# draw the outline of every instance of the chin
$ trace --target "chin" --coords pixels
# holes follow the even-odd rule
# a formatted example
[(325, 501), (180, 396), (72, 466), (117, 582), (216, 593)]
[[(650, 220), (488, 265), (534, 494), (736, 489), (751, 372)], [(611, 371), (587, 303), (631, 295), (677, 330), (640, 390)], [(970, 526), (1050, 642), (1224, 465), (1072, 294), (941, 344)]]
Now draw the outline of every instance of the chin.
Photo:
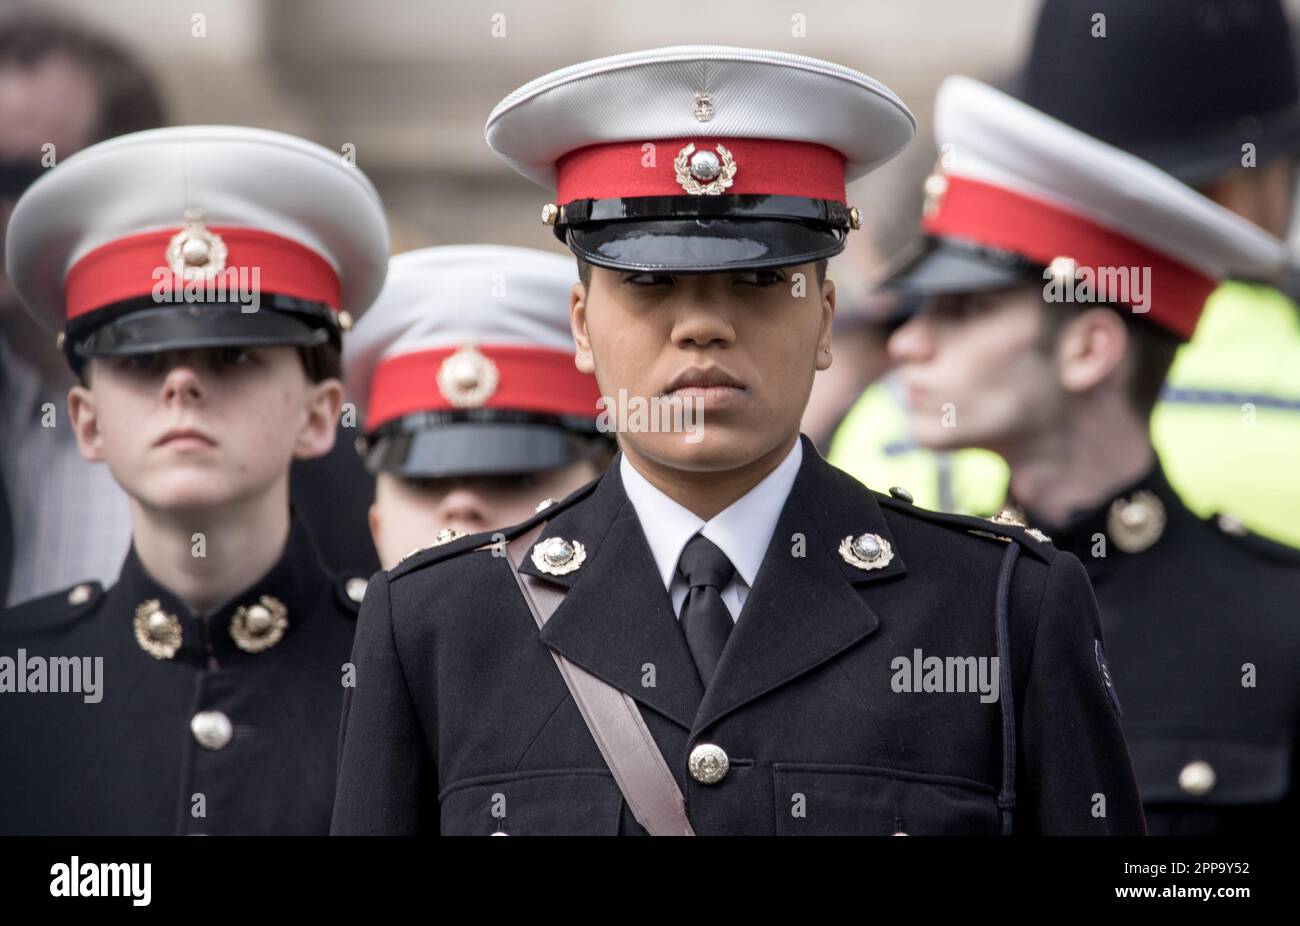
[(205, 510), (232, 503), (247, 493), (218, 479), (214, 479), (212, 474), (185, 473), (155, 478), (150, 485), (136, 495), (152, 507), (168, 511)]
[(953, 428), (944, 428), (940, 426), (929, 426), (918, 428), (914, 424), (911, 430), (912, 441), (923, 449), (936, 452), (951, 452), (967, 448), (984, 446), (983, 435), (973, 431), (969, 427)]
[[(737, 469), (752, 463), (780, 441), (780, 437), (755, 434), (755, 429), (705, 424), (701, 431), (694, 435), (680, 433), (668, 434), (637, 434), (634, 442), (627, 441), (627, 435), (623, 435), (623, 443), (630, 443), (645, 456), (677, 469), (686, 471), (713, 472)], [(687, 441), (687, 436), (700, 439), (692, 443)]]

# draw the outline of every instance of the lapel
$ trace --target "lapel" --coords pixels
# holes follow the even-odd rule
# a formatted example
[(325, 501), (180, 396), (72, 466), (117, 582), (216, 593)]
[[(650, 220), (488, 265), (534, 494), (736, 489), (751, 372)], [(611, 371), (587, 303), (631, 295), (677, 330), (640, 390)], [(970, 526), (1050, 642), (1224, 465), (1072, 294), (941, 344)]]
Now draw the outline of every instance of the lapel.
[[(800, 676), (857, 643), (877, 629), (880, 620), (859, 591), (859, 587), (900, 577), (906, 569), (875, 498), (867, 488), (826, 462), (807, 438), (803, 436), (803, 459), (752, 588), (692, 726), (692, 736), (748, 702)], [(843, 538), (869, 532), (879, 534), (895, 548), (892, 562), (882, 569), (866, 571), (850, 565), (837, 551)]]
[[(587, 559), (579, 569), (562, 577), (544, 574), (525, 556), (519, 570), (566, 588), (567, 594), (539, 636), (546, 645), (694, 734), (758, 697), (820, 665), (874, 632), (880, 623), (858, 588), (904, 575), (905, 566), (878, 504), (869, 489), (826, 462), (803, 436), (803, 460), (772, 537), (755, 582), (707, 692), (701, 689), (685, 640), (631, 502), (623, 491), (617, 456), (588, 498), (561, 511), (547, 525), (537, 542), (556, 536), (584, 544)], [(895, 548), (892, 562), (885, 568), (866, 572), (847, 563), (837, 552), (842, 538), (868, 532), (879, 534)], [(642, 685), (645, 664), (654, 665), (655, 685)], [(801, 555), (795, 555), (796, 535), (802, 535)]]
[[(565, 597), (539, 635), (544, 644), (688, 730), (704, 696), (688, 649), (633, 507), (621, 484), (619, 453), (589, 497), (560, 511), (547, 525), (537, 542), (556, 536), (584, 544), (587, 559), (579, 569), (561, 577), (538, 571), (527, 553), (519, 570), (568, 589)], [(653, 671), (653, 685), (643, 684)]]

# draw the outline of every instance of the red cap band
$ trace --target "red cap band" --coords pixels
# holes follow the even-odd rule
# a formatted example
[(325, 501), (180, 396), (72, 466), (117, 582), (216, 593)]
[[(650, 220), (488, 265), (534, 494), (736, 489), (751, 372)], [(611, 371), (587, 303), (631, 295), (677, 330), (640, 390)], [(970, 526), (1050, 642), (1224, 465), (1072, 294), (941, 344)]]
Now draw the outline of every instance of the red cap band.
[(372, 431), (387, 422), (413, 413), (445, 411), (468, 407), (597, 418), (599, 411), (596, 404), (600, 394), (595, 378), (576, 369), (572, 354), (544, 348), (513, 346), (476, 345), (475, 349), (494, 365), (498, 378), (496, 386), (482, 401), (467, 405), (453, 403), (439, 386), (439, 373), (444, 361), (462, 348), (446, 347), (402, 354), (381, 361), (373, 372), (365, 429)]
[[(1150, 289), (1144, 295), (1151, 321), (1186, 339), (1190, 339), (1208, 297), (1217, 285), (1217, 280), (1138, 241), (1065, 208), (1005, 188), (959, 176), (947, 176), (947, 188), (937, 209), (922, 222), (929, 234), (971, 241), (980, 245), (1007, 250), (1046, 266), (1059, 257), (1073, 258), (1079, 268), (1150, 268)], [(1096, 299), (1133, 306), (1134, 301), (1106, 293), (1106, 273), (1097, 273)]]
[[(256, 286), (260, 293), (271, 293), (324, 303), (338, 311), (340, 286), (337, 274), (324, 258), (297, 242), (263, 231), (244, 228), (211, 227), (207, 230), (220, 236), (227, 248), (226, 267), (211, 281), (195, 281), (190, 287), (218, 287), (218, 281), (226, 280), (226, 288)], [(70, 268), (65, 278), (66, 317), (72, 319), (108, 305), (129, 299), (151, 296), (164, 277), (178, 302), (182, 294), (174, 292), (185, 284), (173, 277), (165, 255), (170, 241), (180, 228), (138, 234), (112, 241), (87, 253)]]
[(719, 143), (728, 150), (736, 166), (732, 184), (724, 193), (782, 195), (845, 202), (845, 157), (836, 150), (816, 143), (748, 138), (680, 138), (645, 142), (616, 142), (589, 146), (569, 152), (557, 162), (557, 203), (566, 204), (575, 200), (688, 195), (684, 187), (677, 181), (674, 161), (687, 144), (715, 153)]

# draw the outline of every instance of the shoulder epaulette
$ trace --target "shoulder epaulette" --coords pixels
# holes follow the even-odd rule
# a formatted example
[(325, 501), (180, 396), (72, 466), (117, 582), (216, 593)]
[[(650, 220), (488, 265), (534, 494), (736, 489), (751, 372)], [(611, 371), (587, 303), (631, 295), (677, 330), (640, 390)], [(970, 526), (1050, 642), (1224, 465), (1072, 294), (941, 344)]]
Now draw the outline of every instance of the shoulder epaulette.
[(1285, 544), (1252, 532), (1238, 517), (1227, 514), (1216, 514), (1207, 520), (1219, 533), (1238, 545), (1253, 553), (1286, 565), (1300, 567), (1300, 549)]
[(1006, 519), (977, 517), (968, 515), (934, 511), (916, 506), (906, 494), (896, 495), (886, 495), (872, 491), (877, 500), (883, 507), (933, 523), (963, 531), (973, 536), (1001, 542), (1015, 542), (1020, 544), (1024, 550), (1043, 562), (1051, 562), (1058, 552), (1051, 542), (1051, 538), (1035, 528)]
[(369, 579), (360, 573), (353, 571), (348, 571), (335, 576), (333, 582), (335, 595), (346, 613), (356, 615), (364, 598)]
[(0, 617), (0, 622), (9, 627), (19, 626), (28, 616), (45, 624), (55, 620), (76, 619), (92, 612), (106, 594), (103, 586), (98, 580), (90, 580), (17, 604), (5, 610)]

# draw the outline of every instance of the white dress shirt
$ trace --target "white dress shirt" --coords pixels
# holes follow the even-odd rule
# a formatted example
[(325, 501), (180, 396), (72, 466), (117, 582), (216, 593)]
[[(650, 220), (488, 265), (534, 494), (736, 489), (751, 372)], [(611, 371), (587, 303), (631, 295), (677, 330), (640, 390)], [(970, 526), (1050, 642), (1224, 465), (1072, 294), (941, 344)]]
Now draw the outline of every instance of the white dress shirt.
[(746, 494), (706, 522), (656, 488), (623, 455), (620, 472), (625, 491), (635, 510), (676, 614), (679, 618), (689, 588), (677, 571), (678, 560), (686, 543), (698, 532), (719, 547), (735, 567), (736, 575), (722, 591), (722, 598), (734, 620), (738, 619), (749, 591), (752, 587), (802, 460), (801, 440), (797, 439), (788, 454), (774, 470)]

